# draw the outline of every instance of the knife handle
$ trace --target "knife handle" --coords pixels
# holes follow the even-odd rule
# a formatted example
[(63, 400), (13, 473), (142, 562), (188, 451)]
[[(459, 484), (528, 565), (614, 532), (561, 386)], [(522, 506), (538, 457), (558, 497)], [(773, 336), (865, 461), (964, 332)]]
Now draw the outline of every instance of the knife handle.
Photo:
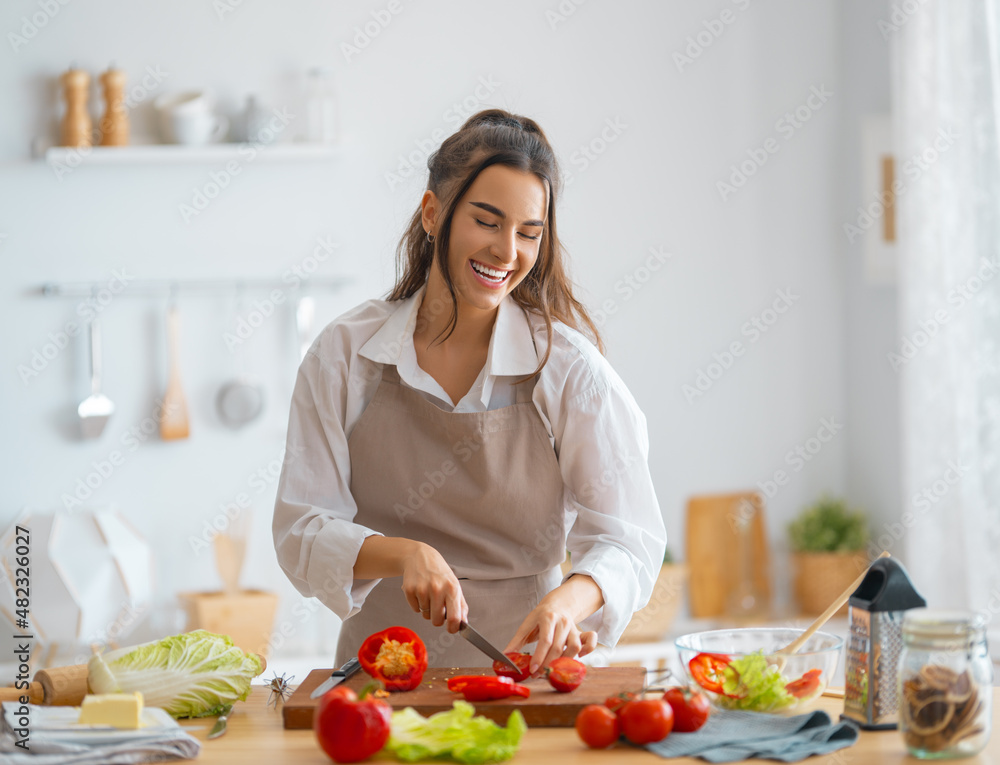
[(347, 662), (343, 666), (332, 671), (331, 677), (342, 677), (347, 678), (356, 672), (360, 667), (360, 662), (358, 658), (354, 657)]

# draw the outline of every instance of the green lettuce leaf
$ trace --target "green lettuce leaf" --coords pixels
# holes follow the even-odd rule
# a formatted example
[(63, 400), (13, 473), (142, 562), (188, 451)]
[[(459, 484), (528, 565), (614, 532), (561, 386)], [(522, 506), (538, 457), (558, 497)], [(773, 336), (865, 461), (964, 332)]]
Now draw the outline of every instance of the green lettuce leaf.
[(523, 715), (517, 709), (510, 715), (505, 728), (482, 716), (475, 716), (475, 708), (466, 701), (454, 701), (452, 710), (438, 713), (425, 718), (410, 707), (392, 713), (391, 734), (385, 749), (394, 753), (401, 761), (412, 762), (447, 755), (459, 762), (471, 765), (504, 761), (513, 757), (527, 728)]
[(717, 697), (717, 703), (725, 708), (760, 712), (777, 711), (794, 703), (798, 700), (785, 689), (786, 681), (776, 666), (770, 664), (761, 651), (733, 659), (723, 673), (723, 690), (727, 697)]
[(156, 641), (92, 656), (88, 663), (89, 685), (91, 693), (142, 692), (145, 705), (161, 707), (174, 717), (198, 717), (216, 714), (223, 705), (246, 699), (251, 689), (251, 679), (264, 670), (258, 655), (244, 653), (229, 637), (202, 630), (197, 630)]

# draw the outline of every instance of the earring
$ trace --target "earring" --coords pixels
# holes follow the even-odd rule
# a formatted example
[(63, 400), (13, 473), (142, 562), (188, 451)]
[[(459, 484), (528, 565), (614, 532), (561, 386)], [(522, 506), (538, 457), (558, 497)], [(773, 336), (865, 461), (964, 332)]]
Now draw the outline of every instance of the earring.
[(433, 244), (434, 240), (434, 235), (432, 235), (430, 231), (427, 231), (427, 238), (426, 236), (428, 243), (429, 243)]

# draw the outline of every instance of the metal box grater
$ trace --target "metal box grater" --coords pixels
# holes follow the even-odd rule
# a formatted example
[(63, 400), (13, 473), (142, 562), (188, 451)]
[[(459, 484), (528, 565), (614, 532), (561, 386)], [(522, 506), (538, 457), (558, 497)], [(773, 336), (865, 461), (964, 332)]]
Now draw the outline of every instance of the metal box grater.
[(903, 645), (902, 626), (904, 611), (926, 605), (926, 601), (914, 588), (903, 566), (892, 558), (880, 558), (873, 563), (862, 582), (849, 599), (849, 627), (845, 674), (845, 704), (842, 719), (849, 719), (870, 730), (896, 728), (898, 718), (898, 695), (897, 686), (898, 664)]

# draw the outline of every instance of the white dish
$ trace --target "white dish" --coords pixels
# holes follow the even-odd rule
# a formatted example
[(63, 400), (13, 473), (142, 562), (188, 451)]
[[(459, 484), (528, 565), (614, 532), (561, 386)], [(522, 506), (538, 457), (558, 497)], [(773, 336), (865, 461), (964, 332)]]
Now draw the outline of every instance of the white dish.
[[(107, 726), (79, 725), (80, 708), (67, 706), (32, 706), (30, 708), (29, 725), (33, 739), (66, 743), (77, 743), (87, 745), (113, 744), (150, 737), (160, 737), (177, 732), (181, 728), (176, 720), (160, 707), (144, 707), (141, 718), (141, 727), (137, 729), (117, 729)], [(3, 709), (8, 725), (12, 724), (18, 705), (12, 702), (4, 702)]]

